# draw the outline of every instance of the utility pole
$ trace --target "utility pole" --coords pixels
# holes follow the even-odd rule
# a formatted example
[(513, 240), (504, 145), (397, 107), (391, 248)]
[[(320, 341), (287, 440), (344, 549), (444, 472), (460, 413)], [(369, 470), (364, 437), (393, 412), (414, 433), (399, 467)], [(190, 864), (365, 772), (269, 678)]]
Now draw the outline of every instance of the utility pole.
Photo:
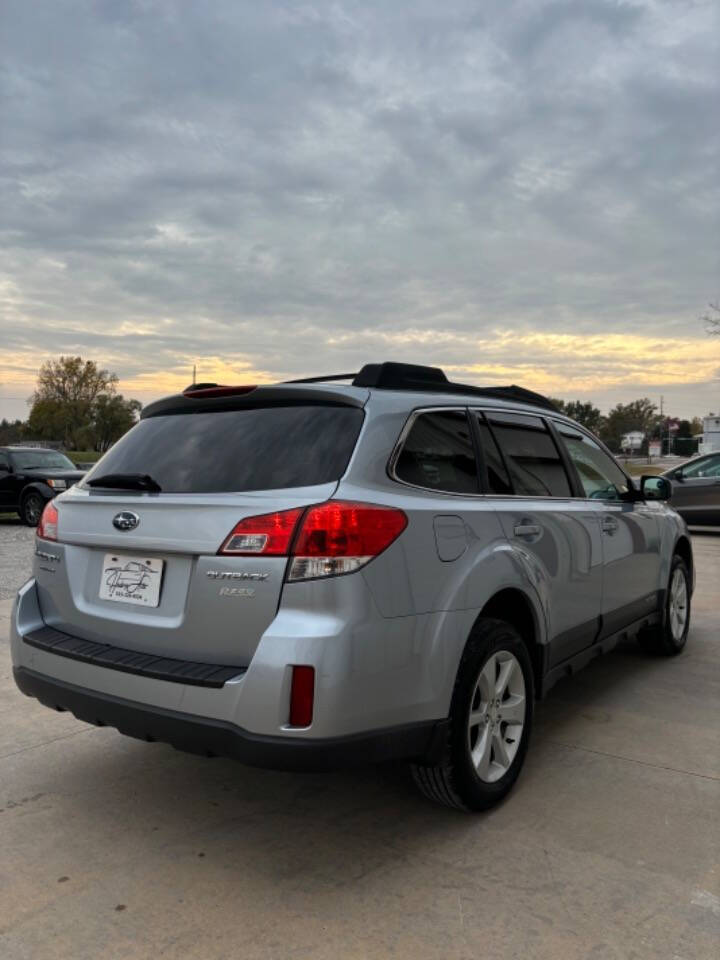
[(193, 370), (192, 381), (193, 387), (196, 383), (196, 366), (197, 365), (193, 364)]
[[(664, 417), (664, 395), (660, 395), (660, 416), (661, 420), (660, 425), (661, 452), (661, 457), (664, 451), (663, 449)], [(667, 453), (669, 453), (669, 436), (668, 439), (668, 446)]]

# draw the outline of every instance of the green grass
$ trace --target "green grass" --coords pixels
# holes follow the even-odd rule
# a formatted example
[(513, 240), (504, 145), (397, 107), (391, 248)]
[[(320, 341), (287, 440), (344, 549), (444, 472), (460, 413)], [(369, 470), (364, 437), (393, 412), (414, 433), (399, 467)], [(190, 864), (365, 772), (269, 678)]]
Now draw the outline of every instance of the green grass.
[(658, 475), (664, 472), (665, 467), (657, 464), (637, 463), (624, 463), (623, 465), (625, 470), (632, 476), (651, 475)]
[(70, 458), (74, 462), (97, 462), (103, 454), (95, 451), (64, 451), (65, 455)]

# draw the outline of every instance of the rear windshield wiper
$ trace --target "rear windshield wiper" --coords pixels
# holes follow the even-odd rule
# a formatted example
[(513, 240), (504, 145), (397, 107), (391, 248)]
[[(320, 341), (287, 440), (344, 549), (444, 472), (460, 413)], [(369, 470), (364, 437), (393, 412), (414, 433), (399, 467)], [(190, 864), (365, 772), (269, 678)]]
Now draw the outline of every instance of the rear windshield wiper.
[(161, 486), (150, 476), (146, 474), (120, 473), (108, 474), (86, 481), (87, 486), (100, 488), (131, 489), (141, 490), (151, 492), (161, 492)]

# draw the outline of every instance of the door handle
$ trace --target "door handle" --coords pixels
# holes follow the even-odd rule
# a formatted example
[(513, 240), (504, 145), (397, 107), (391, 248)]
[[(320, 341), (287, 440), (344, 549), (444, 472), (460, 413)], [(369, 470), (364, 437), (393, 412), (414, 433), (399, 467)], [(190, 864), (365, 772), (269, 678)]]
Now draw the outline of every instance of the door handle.
[(619, 526), (618, 521), (614, 517), (610, 516), (604, 516), (602, 522), (602, 528), (603, 532), (609, 535), (613, 535), (617, 531)]
[(538, 538), (542, 533), (540, 525), (529, 523), (517, 523), (513, 529), (514, 535), (519, 538), (528, 539)]

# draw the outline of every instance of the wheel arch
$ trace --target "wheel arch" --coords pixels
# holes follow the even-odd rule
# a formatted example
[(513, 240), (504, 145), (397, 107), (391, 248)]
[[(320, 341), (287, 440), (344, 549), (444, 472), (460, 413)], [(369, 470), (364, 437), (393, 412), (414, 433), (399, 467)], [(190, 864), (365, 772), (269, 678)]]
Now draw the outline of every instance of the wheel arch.
[(691, 584), (694, 585), (694, 569), (693, 554), (691, 544), (689, 539), (686, 535), (681, 535), (676, 542), (672, 553), (679, 555), (684, 561), (688, 569)]
[(56, 492), (52, 490), (49, 486), (42, 481), (32, 481), (24, 486), (20, 492), (19, 503), (21, 504), (28, 495), (33, 492), (37, 492), (46, 501), (53, 498)]
[(515, 587), (508, 587), (500, 590), (487, 601), (479, 613), (476, 623), (482, 619), (497, 619), (510, 623), (518, 632), (528, 648), (532, 660), (536, 696), (542, 688), (542, 680), (546, 667), (546, 649), (542, 639), (543, 631), (540, 611), (525, 592)]
[(17, 511), (23, 521), (27, 522), (24, 511), (26, 502), (28, 497), (33, 494), (37, 494), (42, 500), (44, 505), (54, 497), (55, 493), (52, 489), (41, 481), (36, 481), (28, 484), (22, 488), (18, 501)]

